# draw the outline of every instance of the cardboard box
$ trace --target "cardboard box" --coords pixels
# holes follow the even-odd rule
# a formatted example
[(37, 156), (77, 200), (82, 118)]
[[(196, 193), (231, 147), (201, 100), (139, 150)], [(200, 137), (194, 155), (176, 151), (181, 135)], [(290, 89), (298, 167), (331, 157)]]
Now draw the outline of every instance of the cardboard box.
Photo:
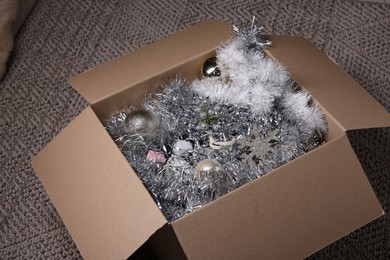
[(177, 73), (188, 80), (199, 77), (201, 65), (206, 58), (213, 56), (217, 47), (230, 38), (231, 27), (219, 21), (207, 21), (74, 77), (69, 82), (91, 105), (79, 115), (35, 157), (32, 163), (35, 170), (81, 253), (87, 259), (123, 259), (128, 257), (147, 240), (156, 247), (156, 251), (172, 259), (186, 256), (191, 259), (297, 259), (305, 257), (333, 242), (382, 215), (383, 211), (363, 171), (345, 134), (347, 130), (390, 126), (390, 115), (346, 73), (306, 39), (300, 37), (272, 36), (273, 46), (267, 49), (269, 55), (284, 65), (301, 87), (309, 92), (325, 113), (329, 128), (325, 144), (254, 181), (169, 224), (139, 179), (104, 128), (102, 122), (115, 112), (133, 104), (139, 103), (144, 94), (155, 90), (162, 81)]

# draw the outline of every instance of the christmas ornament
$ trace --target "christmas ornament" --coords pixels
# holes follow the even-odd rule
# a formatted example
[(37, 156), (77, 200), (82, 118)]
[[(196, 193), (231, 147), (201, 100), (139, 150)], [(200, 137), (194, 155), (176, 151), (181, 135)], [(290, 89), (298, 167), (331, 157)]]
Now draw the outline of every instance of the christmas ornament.
[(200, 179), (206, 177), (215, 180), (222, 177), (220, 176), (226, 173), (225, 172), (221, 163), (214, 159), (204, 159), (198, 163), (195, 169), (195, 176), (198, 181), (202, 180)]
[(124, 130), (129, 134), (139, 134), (144, 137), (151, 137), (149, 138), (155, 137), (158, 133), (160, 124), (158, 118), (151, 112), (145, 109), (138, 109), (129, 113), (126, 118), (124, 122)]
[(212, 58), (208, 58), (203, 64), (202, 69), (202, 73), (204, 77), (213, 77), (220, 76), (221, 74), (221, 72), (218, 66), (216, 61), (216, 57), (210, 57)]
[(218, 150), (229, 147), (235, 143), (235, 139), (233, 139), (229, 141), (217, 141), (213, 138), (212, 134), (209, 134), (209, 146), (213, 149)]
[(253, 17), (251, 25), (247, 30), (242, 31), (237, 28), (239, 27), (233, 26), (233, 29), (238, 37), (243, 43), (243, 48), (249, 50), (256, 52), (262, 56), (263, 58), (265, 55), (263, 49), (267, 47), (272, 45), (272, 42), (264, 37), (262, 34), (262, 32), (264, 28), (263, 26), (258, 26), (255, 22), (255, 17)]
[(192, 144), (190, 142), (182, 140), (177, 140), (174, 144), (173, 148), (173, 152), (174, 154), (179, 156), (183, 155), (193, 148)]
[(257, 126), (255, 126), (249, 138), (240, 138), (235, 142), (239, 145), (239, 149), (244, 152), (238, 157), (241, 159), (247, 161), (259, 161), (265, 155), (274, 151), (274, 148), (278, 142), (278, 136), (276, 130), (272, 130), (267, 137), (262, 137), (261, 132)]
[(146, 160), (156, 163), (164, 164), (166, 161), (167, 160), (164, 154), (160, 152), (151, 150), (149, 150), (146, 156)]

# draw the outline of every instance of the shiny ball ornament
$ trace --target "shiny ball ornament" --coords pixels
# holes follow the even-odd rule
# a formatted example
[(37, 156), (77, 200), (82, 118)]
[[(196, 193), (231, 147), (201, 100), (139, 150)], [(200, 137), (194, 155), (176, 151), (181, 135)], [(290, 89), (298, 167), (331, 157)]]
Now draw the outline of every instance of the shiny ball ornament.
[(197, 181), (201, 181), (204, 178), (210, 178), (211, 180), (215, 180), (222, 179), (225, 174), (225, 171), (221, 163), (214, 159), (204, 159), (198, 163), (195, 169), (195, 176), (197, 180)]
[(221, 72), (218, 66), (216, 61), (216, 57), (210, 57), (212, 58), (208, 58), (203, 64), (202, 69), (202, 75), (205, 77), (214, 77), (221, 76)]
[(158, 118), (151, 112), (145, 109), (138, 109), (129, 113), (125, 119), (124, 124), (124, 129), (126, 133), (131, 134), (138, 134), (144, 137), (151, 138), (155, 137), (158, 133), (160, 128), (160, 123)]
[(193, 149), (193, 145), (190, 142), (182, 140), (177, 140), (174, 144), (173, 149), (173, 153), (178, 156), (181, 156), (185, 154), (189, 151)]

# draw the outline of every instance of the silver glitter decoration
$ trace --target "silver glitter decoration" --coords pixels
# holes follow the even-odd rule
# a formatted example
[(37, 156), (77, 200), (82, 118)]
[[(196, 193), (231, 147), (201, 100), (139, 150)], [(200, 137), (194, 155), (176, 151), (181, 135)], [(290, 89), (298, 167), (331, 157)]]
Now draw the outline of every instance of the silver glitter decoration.
[[(161, 91), (146, 96), (142, 103), (142, 111), (148, 111), (152, 116), (143, 117), (139, 128), (127, 111), (138, 111), (133, 107), (114, 115), (104, 124), (107, 130), (148, 190), (168, 220), (172, 221), (199, 208), (203, 205), (256, 179), (310, 150), (315, 148), (323, 142), (322, 137), (326, 124), (319, 110), (305, 104), (310, 97), (304, 93), (293, 91), (295, 84), (290, 81), (280, 80), (271, 87), (280, 89), (270, 103), (272, 107), (267, 113), (255, 114), (253, 104), (228, 102), (204, 96), (199, 93), (184, 80), (178, 77), (161, 86)], [(248, 57), (252, 54), (264, 56), (263, 49), (271, 43), (260, 35), (262, 28), (252, 23), (249, 29), (240, 31), (235, 27), (236, 35), (243, 43), (242, 50)], [(155, 155), (166, 158), (166, 163), (153, 159)], [(270, 85), (277, 81), (266, 78), (265, 82)], [(218, 77), (207, 77), (202, 80), (214, 80), (218, 80)], [(232, 83), (222, 81), (218, 84), (228, 84)], [(294, 102), (295, 98), (302, 103)], [(248, 92), (251, 96), (256, 93)]]
[(246, 137), (242, 138), (238, 137), (236, 142), (240, 145), (238, 149), (242, 151), (247, 151), (241, 155), (240, 158), (245, 161), (257, 160), (261, 160), (266, 154), (274, 152), (274, 148), (279, 141), (278, 135), (276, 130), (272, 130), (267, 137), (262, 137), (261, 132), (257, 126), (255, 126), (250, 137)]
[[(322, 142), (318, 135), (301, 131), (297, 123), (286, 120), (285, 115), (276, 109), (265, 117), (257, 117), (253, 115), (249, 106), (214, 103), (198, 94), (188, 87), (186, 82), (178, 78), (162, 86), (164, 91), (147, 96), (142, 105), (147, 110), (151, 112), (160, 120), (160, 130), (156, 138), (144, 138), (138, 134), (129, 135), (124, 130), (123, 125), (127, 116), (127, 112), (123, 111), (113, 116), (105, 125), (107, 130), (115, 141), (120, 149), (145, 185), (168, 220), (172, 221), (253, 180), (316, 147)], [(205, 178), (196, 178), (196, 167), (204, 160), (216, 160), (222, 165), (224, 174), (209, 175), (205, 174)], [(150, 150), (161, 152), (166, 156), (167, 162), (163, 165), (145, 159)], [(174, 150), (179, 140), (191, 144), (192, 148), (178, 153)], [(210, 147), (210, 135), (215, 142), (228, 143), (223, 149), (214, 149)], [(209, 110), (213, 115), (218, 114), (208, 124), (204, 122), (208, 115)], [(205, 123), (201, 128), (198, 127), (200, 123)], [(235, 140), (232, 145), (228, 142)], [(218, 128), (212, 127), (218, 124)]]
[(244, 30), (240, 30), (238, 27), (234, 26), (233, 25), (233, 29), (236, 34), (239, 38), (243, 39), (245, 43), (244, 45), (244, 49), (254, 51), (262, 55), (263, 56), (265, 56), (263, 49), (267, 47), (272, 45), (272, 42), (264, 37), (262, 34), (262, 32), (264, 28), (263, 26), (258, 26), (255, 22), (255, 17), (253, 17), (250, 27)]

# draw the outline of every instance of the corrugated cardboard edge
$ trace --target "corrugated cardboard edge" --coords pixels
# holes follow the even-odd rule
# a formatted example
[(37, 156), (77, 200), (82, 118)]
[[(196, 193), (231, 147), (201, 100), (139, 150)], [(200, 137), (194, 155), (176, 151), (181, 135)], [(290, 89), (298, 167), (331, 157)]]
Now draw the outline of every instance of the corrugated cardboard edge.
[(89, 259), (124, 259), (129, 256), (140, 246), (158, 229), (165, 224), (166, 220), (139, 179), (108, 134), (90, 107), (89, 107), (77, 117), (38, 154), (32, 162), (33, 167), (68, 230), (84, 258)]
[(194, 259), (300, 259), (309, 255), (353, 231), (383, 214), (383, 211), (350, 145), (346, 136), (342, 136), (324, 145), (320, 149), (316, 149), (256, 180), (228, 194), (192, 213), (176, 221), (172, 225), (181, 244), (188, 257)]
[(69, 84), (77, 91), (91, 104), (93, 104), (103, 99), (121, 92), (126, 89), (156, 75), (163, 74), (197, 56), (201, 56), (213, 50), (229, 38), (231, 27), (221, 21), (213, 20), (208, 20), (201, 23), (141, 48), (93, 69), (85, 72), (69, 80)]

